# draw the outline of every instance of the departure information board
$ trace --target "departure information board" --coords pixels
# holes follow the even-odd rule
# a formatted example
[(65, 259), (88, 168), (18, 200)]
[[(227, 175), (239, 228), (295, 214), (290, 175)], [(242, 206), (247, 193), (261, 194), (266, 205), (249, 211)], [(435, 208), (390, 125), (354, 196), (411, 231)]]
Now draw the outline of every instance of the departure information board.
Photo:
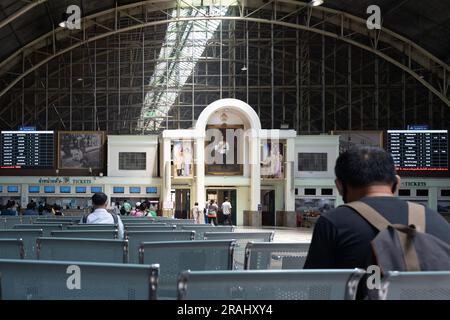
[(45, 169), (54, 167), (54, 131), (1, 131), (0, 160), (0, 169)]
[(387, 145), (388, 150), (391, 154), (394, 160), (397, 170), (412, 171), (448, 171), (448, 130), (388, 130)]

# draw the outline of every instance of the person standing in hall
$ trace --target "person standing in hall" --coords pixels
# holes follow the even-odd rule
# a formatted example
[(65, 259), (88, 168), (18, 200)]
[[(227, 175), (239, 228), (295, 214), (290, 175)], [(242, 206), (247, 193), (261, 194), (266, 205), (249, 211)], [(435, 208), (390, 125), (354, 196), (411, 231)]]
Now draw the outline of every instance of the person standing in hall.
[(225, 201), (223, 202), (221, 207), (224, 217), (224, 224), (232, 225), (231, 216), (231, 211), (232, 207), (230, 202), (229, 202), (227, 197), (225, 197)]
[(208, 224), (214, 223), (212, 224), (217, 225), (217, 216), (218, 208), (217, 204), (215, 204), (214, 200), (211, 200), (209, 205), (208, 208), (207, 217), (208, 215)]
[(195, 202), (194, 206), (191, 211), (191, 216), (194, 220), (196, 225), (197, 224), (201, 224), (201, 212), (198, 205), (198, 202)]

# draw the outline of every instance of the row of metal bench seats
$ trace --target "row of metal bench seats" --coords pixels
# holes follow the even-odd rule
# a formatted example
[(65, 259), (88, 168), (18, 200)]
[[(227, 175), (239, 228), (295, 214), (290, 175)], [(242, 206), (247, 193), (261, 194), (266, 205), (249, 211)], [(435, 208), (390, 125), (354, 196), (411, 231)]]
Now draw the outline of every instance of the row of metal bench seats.
[[(77, 224), (81, 221), (82, 217), (80, 216), (60, 217), (62, 216), (0, 216), (0, 228), (7, 228), (15, 224), (45, 223)], [(132, 217), (122, 216), (121, 219), (124, 224), (142, 224), (155, 223), (178, 224), (193, 224), (196, 222), (192, 219), (175, 219), (163, 217)]]
[[(128, 241), (129, 262), (133, 263), (137, 263), (140, 244), (144, 242), (173, 241), (191, 241), (196, 239), (195, 235), (197, 231), (189, 230), (181, 231), (127, 231), (124, 236)], [(273, 240), (274, 232), (231, 232), (233, 229), (229, 228), (229, 232), (203, 232), (203, 240), (236, 240), (236, 245), (234, 251), (234, 269), (243, 269), (245, 260), (245, 247), (249, 241), (270, 242)], [(26, 259), (31, 259), (36, 256), (36, 239), (40, 238), (44, 236), (42, 230), (37, 230), (12, 229), (8, 230), (0, 230), (0, 239), (22, 239), (24, 247), (23, 253)], [(60, 238), (67, 237), (71, 238), (96, 239), (115, 239), (117, 235), (115, 231), (93, 230), (84, 231), (77, 230), (73, 231), (52, 231), (50, 236)], [(214, 230), (222, 230), (222, 228), (214, 227)]]
[[(36, 261), (0, 259), (0, 294), (2, 299), (32, 300), (39, 299), (95, 299), (140, 300), (155, 299), (160, 297), (159, 265), (149, 265), (94, 263), (62, 261)], [(184, 271), (177, 280), (176, 297), (181, 300), (301, 300), (335, 300), (354, 299), (357, 286), (365, 272), (359, 269), (351, 270), (341, 270), (297, 270), (191, 271)], [(383, 282), (378, 296), (382, 299), (449, 299), (450, 271), (443, 272), (390, 272)]]
[[(196, 270), (200, 271), (213, 270), (232, 270), (234, 261), (234, 250), (237, 243), (233, 240), (205, 240), (201, 241), (187, 241), (147, 242), (141, 243), (139, 250), (139, 262), (144, 265), (157, 264), (161, 265), (159, 284), (159, 294), (163, 297), (175, 298), (177, 281), (180, 273), (186, 270)], [(44, 238), (37, 238), (37, 260), (46, 260), (77, 261), (103, 263), (107, 262), (112, 263), (128, 262), (127, 240), (76, 239), (60, 238)], [(288, 265), (282, 263), (282, 259), (300, 257), (300, 259), (306, 255), (308, 244), (294, 243), (251, 243), (247, 245), (246, 264), (247, 268), (260, 269), (279, 268), (293, 268), (298, 269), (302, 268), (301, 260), (297, 260), (297, 265), (292, 264), (292, 259)], [(4, 240), (5, 243), (0, 258), (17, 258), (18, 247), (20, 247), (20, 240)], [(275, 260), (275, 264), (270, 263)], [(9, 244), (9, 248), (5, 245)]]
[[(187, 224), (180, 224), (154, 223), (148, 224), (125, 224), (124, 227), (125, 231), (159, 231), (192, 230), (196, 231), (196, 239), (203, 239), (203, 234), (206, 232), (230, 232), (234, 231), (234, 226), (219, 226), (209, 225)], [(44, 236), (50, 236), (52, 231), (60, 231), (64, 230), (77, 231), (75, 230), (84, 231), (97, 231), (101, 230), (104, 231), (117, 232), (118, 226), (114, 224), (83, 224), (69, 225), (54, 223), (56, 224), (48, 223), (35, 223), (31, 224), (16, 224), (7, 229), (42, 229), (44, 233)], [(6, 229), (0, 229), (1, 231)]]

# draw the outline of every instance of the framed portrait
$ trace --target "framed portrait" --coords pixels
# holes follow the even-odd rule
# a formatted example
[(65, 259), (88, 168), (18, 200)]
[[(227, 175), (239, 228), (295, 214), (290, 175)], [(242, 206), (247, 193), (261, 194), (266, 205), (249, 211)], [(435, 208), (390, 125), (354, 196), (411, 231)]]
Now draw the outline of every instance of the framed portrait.
[(172, 146), (172, 160), (173, 174), (172, 174), (174, 178), (193, 178), (193, 142), (186, 140), (174, 140)]
[(362, 130), (360, 131), (332, 131), (331, 134), (334, 135), (339, 135), (339, 151), (340, 153), (344, 152), (354, 146), (370, 146), (383, 148), (383, 131), (366, 131)]
[(101, 169), (105, 166), (103, 164), (104, 152), (104, 141), (105, 139), (104, 132), (100, 131), (62, 131), (58, 133), (58, 169)]
[(216, 136), (210, 141), (205, 142), (205, 161), (206, 159), (205, 172), (206, 175), (222, 175), (226, 176), (237, 175), (243, 175), (243, 161), (242, 157), (243, 149), (243, 139), (238, 131), (242, 132), (244, 125), (208, 125), (206, 129), (217, 129), (216, 133), (220, 133), (220, 137), (216, 139)]
[(275, 143), (270, 141), (262, 142), (261, 149), (261, 167), (260, 171), (261, 173), (261, 177), (268, 179), (284, 179), (284, 147), (283, 143)]

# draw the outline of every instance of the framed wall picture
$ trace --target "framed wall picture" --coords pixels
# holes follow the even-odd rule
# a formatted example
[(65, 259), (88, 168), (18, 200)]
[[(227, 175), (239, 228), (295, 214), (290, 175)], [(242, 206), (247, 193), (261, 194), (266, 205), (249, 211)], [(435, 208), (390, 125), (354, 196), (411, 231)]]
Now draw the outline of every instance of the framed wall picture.
[(58, 133), (58, 169), (101, 169), (105, 166), (103, 164), (104, 152), (104, 138), (105, 140), (104, 132), (100, 131), (62, 131)]
[(268, 179), (280, 179), (284, 178), (284, 147), (283, 143), (276, 143), (269, 141), (264, 141), (261, 145), (261, 157), (260, 155), (261, 163), (261, 177)]
[(174, 178), (193, 178), (193, 142), (186, 140), (173, 140), (172, 151), (173, 175)]
[(370, 146), (383, 148), (383, 131), (366, 131), (362, 130), (360, 131), (332, 131), (331, 134), (334, 135), (339, 135), (339, 152), (341, 153), (345, 151), (354, 146)]
[(242, 157), (243, 151), (243, 139), (242, 134), (244, 127), (243, 125), (208, 125), (206, 130), (214, 129), (219, 136), (219, 138), (215, 137), (210, 141), (205, 141), (205, 162), (206, 160), (205, 171), (205, 175), (221, 175), (225, 176), (236, 175), (243, 175), (243, 161)]

